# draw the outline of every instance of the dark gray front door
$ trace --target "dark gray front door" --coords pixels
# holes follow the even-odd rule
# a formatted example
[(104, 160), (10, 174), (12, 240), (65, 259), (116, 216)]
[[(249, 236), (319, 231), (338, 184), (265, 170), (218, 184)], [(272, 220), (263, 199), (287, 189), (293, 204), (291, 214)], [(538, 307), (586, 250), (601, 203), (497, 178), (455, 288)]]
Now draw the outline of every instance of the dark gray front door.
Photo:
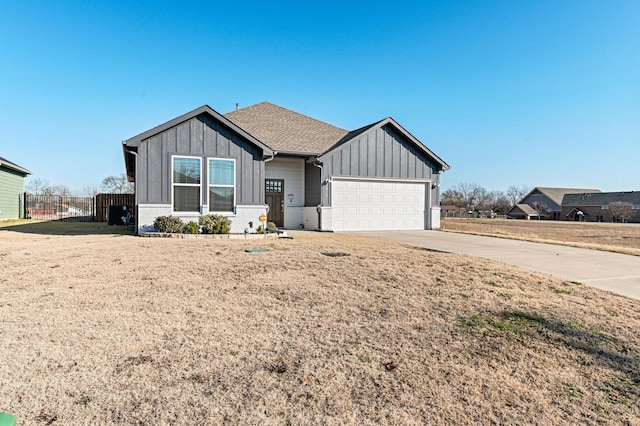
[(284, 227), (284, 179), (265, 179), (265, 197), (266, 203), (269, 207), (267, 218), (268, 222), (273, 222), (277, 227)]

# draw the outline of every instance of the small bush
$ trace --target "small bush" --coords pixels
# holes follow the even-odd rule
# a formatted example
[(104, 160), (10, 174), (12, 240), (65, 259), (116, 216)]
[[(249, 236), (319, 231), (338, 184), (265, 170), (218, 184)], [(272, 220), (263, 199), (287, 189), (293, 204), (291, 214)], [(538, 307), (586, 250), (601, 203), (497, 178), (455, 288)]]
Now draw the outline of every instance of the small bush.
[(264, 234), (265, 232), (262, 226), (263, 225), (259, 225), (256, 231), (258, 235), (259, 234)]
[(186, 234), (198, 234), (199, 232), (199, 226), (196, 222), (192, 221), (191, 221), (184, 225), (183, 232)]
[(275, 232), (277, 227), (276, 226), (274, 222), (267, 222), (266, 227), (268, 232)]
[(155, 219), (153, 226), (158, 232), (175, 233), (179, 233), (183, 232), (184, 225), (181, 219), (177, 217), (171, 216), (160, 216)]
[(229, 218), (221, 215), (214, 215), (201, 216), (199, 219), (199, 224), (201, 228), (201, 232), (204, 234), (227, 234), (230, 232), (230, 228), (231, 222)]

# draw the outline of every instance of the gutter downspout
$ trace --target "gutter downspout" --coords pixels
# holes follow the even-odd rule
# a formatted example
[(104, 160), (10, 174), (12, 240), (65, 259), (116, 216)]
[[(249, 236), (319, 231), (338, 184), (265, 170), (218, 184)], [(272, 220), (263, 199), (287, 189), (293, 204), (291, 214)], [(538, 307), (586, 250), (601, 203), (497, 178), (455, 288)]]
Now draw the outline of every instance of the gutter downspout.
[[(276, 157), (274, 156), (278, 154), (277, 153), (276, 151), (272, 151), (272, 153), (271, 158), (268, 158), (264, 160), (264, 163), (266, 163), (271, 161)], [(265, 199), (266, 212), (267, 216), (269, 212), (269, 205), (267, 204)], [(263, 195), (265, 191), (263, 189)], [(266, 171), (265, 169), (265, 173), (266, 175)], [(263, 181), (264, 183), (264, 180)]]
[(320, 169), (321, 175), (321, 197), (320, 204), (316, 206), (316, 208), (318, 216), (318, 230), (322, 232), (322, 218), (321, 209), (323, 204), (322, 203), (322, 177), (323, 165), (315, 160), (312, 164)]
[[(138, 235), (138, 199), (137, 186), (137, 182), (135, 179), (133, 183), (134, 185), (134, 199), (135, 207), (134, 205), (135, 211), (135, 222), (134, 224), (136, 232), (136, 235)], [(137, 171), (137, 152), (127, 149), (125, 149), (125, 152), (134, 156), (136, 160), (135, 163), (136, 173)], [(123, 141), (123, 144), (125, 147), (124, 143)]]

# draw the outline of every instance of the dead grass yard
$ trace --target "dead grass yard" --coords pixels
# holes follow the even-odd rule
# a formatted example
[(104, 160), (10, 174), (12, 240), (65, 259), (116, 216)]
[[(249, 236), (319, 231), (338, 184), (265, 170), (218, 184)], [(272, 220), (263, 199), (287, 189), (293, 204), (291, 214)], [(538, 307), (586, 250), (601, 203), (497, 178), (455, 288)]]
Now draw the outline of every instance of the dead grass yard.
[(561, 221), (535, 220), (465, 219), (456, 219), (448, 218), (441, 221), (443, 231), (458, 232), (531, 241), (552, 243), (636, 255), (640, 256), (640, 224), (588, 223), (582, 223)]
[[(21, 425), (168, 424), (202, 425), (215, 424), (640, 424), (640, 302), (620, 296), (482, 259), (432, 252), (349, 235), (296, 233), (293, 240), (155, 239), (97, 233), (87, 224), (86, 233), (50, 229), (46, 235), (17, 225), (0, 229), (0, 411), (14, 413)], [(244, 248), (268, 248), (267, 253), (246, 253)], [(343, 257), (326, 257), (321, 252), (348, 253)]]

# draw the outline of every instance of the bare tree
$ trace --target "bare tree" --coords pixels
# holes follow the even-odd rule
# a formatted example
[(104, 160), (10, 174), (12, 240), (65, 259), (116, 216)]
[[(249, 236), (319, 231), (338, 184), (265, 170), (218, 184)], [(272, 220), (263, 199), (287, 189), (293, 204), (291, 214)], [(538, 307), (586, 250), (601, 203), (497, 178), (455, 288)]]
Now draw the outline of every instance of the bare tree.
[(513, 185), (508, 188), (506, 192), (506, 196), (509, 197), (510, 203), (511, 201), (511, 206), (514, 206), (528, 194), (531, 190), (531, 188), (524, 185), (519, 186), (517, 185)]
[(457, 190), (452, 188), (447, 190), (443, 191), (441, 195), (441, 204), (446, 205), (452, 205), (457, 207), (464, 208), (466, 203), (465, 203), (463, 195)]
[(507, 213), (512, 206), (510, 203), (510, 200), (506, 194), (501, 191), (494, 191), (490, 193), (491, 205), (491, 210), (496, 214), (503, 215)]
[(539, 220), (544, 216), (548, 215), (550, 211), (550, 209), (545, 203), (537, 201), (534, 201), (531, 205), (531, 206), (538, 216), (538, 220)]
[(133, 184), (129, 183), (125, 174), (116, 175), (109, 176), (103, 179), (101, 187), (103, 191), (110, 193), (133, 193), (134, 189)]
[(615, 201), (610, 203), (609, 204), (609, 210), (613, 217), (613, 219), (624, 223), (628, 221), (633, 215), (633, 207), (632, 203), (620, 201)]
[(49, 192), (51, 187), (50, 183), (46, 180), (38, 177), (27, 177), (26, 189), (29, 194), (36, 195), (44, 195)]
[(79, 190), (78, 195), (82, 197), (93, 197), (99, 192), (99, 188), (97, 186), (93, 185), (85, 185)]
[(488, 193), (486, 189), (474, 183), (465, 183), (467, 182), (458, 184), (458, 185), (442, 193), (441, 198), (441, 203), (443, 204), (454, 205), (465, 209), (469, 211), (483, 208)]
[(67, 185), (62, 184), (58, 184), (50, 187), (50, 189), (51, 195), (68, 196), (72, 195), (71, 191)]

